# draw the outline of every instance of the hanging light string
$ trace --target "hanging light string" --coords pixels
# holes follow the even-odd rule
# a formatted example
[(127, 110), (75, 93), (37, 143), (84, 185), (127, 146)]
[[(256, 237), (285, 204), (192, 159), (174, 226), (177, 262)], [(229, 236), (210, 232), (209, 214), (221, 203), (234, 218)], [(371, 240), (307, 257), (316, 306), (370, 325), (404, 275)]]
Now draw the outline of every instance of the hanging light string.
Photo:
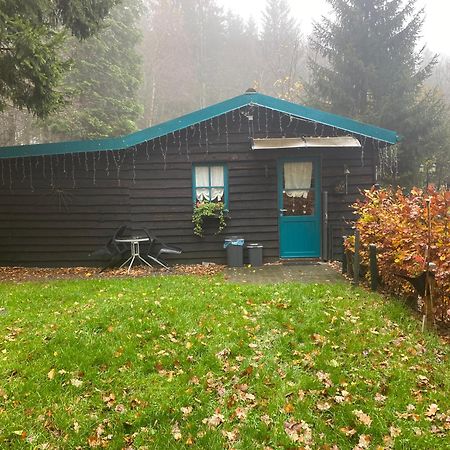
[(33, 179), (33, 175), (32, 160), (33, 159), (29, 158), (29, 172), (30, 186), (31, 192), (34, 192)]
[(75, 189), (76, 187), (75, 167), (75, 157), (73, 153), (71, 155), (71, 168), (72, 184), (72, 188)]
[[(271, 127), (276, 119), (279, 133), (282, 137), (289, 136), (306, 136), (309, 129), (316, 136), (335, 136), (349, 135), (361, 141), (361, 166), (365, 166), (365, 152), (368, 142), (368, 137), (346, 132), (338, 128), (266, 107), (251, 104), (244, 107), (240, 107), (218, 116), (206, 119), (183, 129), (176, 130), (167, 134), (150, 139), (125, 149), (92, 152), (92, 162), (87, 151), (71, 153), (70, 160), (71, 167), (69, 172), (67, 166), (67, 154), (53, 155), (43, 155), (32, 164), (32, 157), (25, 163), (25, 157), (16, 157), (13, 163), (9, 158), (8, 165), (10, 190), (14, 182), (12, 168), (14, 163), (16, 176), (21, 170), (21, 183), (25, 182), (28, 176), (30, 180), (30, 188), (34, 191), (33, 178), (33, 166), (37, 169), (41, 164), (43, 179), (49, 172), (50, 178), (50, 186), (54, 189), (56, 178), (61, 169), (66, 179), (70, 175), (72, 182), (72, 188), (76, 188), (76, 159), (80, 169), (83, 165), (86, 173), (92, 172), (92, 185), (97, 185), (98, 162), (102, 162), (102, 153), (106, 153), (104, 169), (106, 176), (110, 177), (110, 155), (115, 166), (118, 185), (121, 186), (121, 169), (129, 154), (132, 171), (132, 184), (136, 183), (137, 162), (141, 153), (148, 161), (157, 143), (166, 171), (169, 153), (171, 148), (176, 149), (181, 156), (184, 144), (186, 159), (190, 160), (190, 143), (194, 141), (200, 149), (204, 149), (207, 155), (211, 148), (224, 134), (226, 150), (230, 150), (230, 135), (234, 129), (242, 133), (244, 119), (247, 119), (248, 136), (252, 138), (258, 133), (268, 137), (272, 132)], [(374, 150), (378, 155), (377, 175), (398, 176), (398, 161), (397, 148), (369, 137)], [(7, 183), (5, 173), (5, 163), (1, 161), (0, 174), (1, 182), (3, 186)], [(169, 146), (169, 134), (173, 135)]]

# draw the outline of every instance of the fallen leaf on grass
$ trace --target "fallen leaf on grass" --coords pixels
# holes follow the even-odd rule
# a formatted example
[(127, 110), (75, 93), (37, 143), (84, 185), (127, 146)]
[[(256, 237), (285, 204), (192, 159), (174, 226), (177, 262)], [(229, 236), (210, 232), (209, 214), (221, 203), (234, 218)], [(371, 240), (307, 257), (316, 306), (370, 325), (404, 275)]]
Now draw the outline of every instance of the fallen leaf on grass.
[(18, 436), (23, 440), (25, 440), (27, 436), (27, 433), (25, 431), (21, 430), (18, 430), (14, 431), (14, 434)]
[(247, 415), (248, 409), (240, 407), (239, 407), (235, 410), (234, 414), (240, 421), (244, 421), (247, 417)]
[(194, 409), (190, 406), (186, 407), (181, 407), (181, 409), (180, 409), (183, 414), (184, 419), (185, 418), (189, 416), (192, 412), (193, 410)]
[(234, 429), (231, 431), (222, 430), (222, 435), (230, 442), (234, 442), (238, 439), (239, 435), (239, 431), (238, 429)]
[(425, 416), (430, 417), (434, 417), (439, 409), (439, 408), (437, 404), (431, 404), (428, 409), (425, 413)]
[(284, 422), (284, 428), (286, 433), (293, 442), (303, 443), (307, 445), (312, 444), (312, 432), (311, 428), (307, 423), (303, 421), (297, 422), (292, 420)]
[(335, 402), (339, 404), (342, 403), (347, 402), (351, 400), (350, 393), (347, 391), (343, 389), (343, 390), (337, 392), (336, 394), (333, 398)]
[(316, 333), (311, 336), (311, 337), (315, 344), (321, 346), (322, 346), (326, 343), (327, 339), (323, 336), (319, 334)]
[(100, 447), (104, 448), (108, 446), (109, 442), (112, 438), (112, 434), (105, 435), (105, 430), (106, 432), (105, 426), (110, 426), (109, 422), (106, 418), (103, 422), (99, 424), (95, 430), (94, 434), (93, 434), (87, 438), (88, 446), (92, 448)]
[(371, 436), (363, 434), (364, 435), (360, 435), (358, 444), (354, 448), (353, 450), (361, 450), (368, 449), (370, 445), (372, 439)]
[(358, 432), (354, 429), (350, 427), (343, 427), (339, 430), (343, 433), (348, 437), (350, 437), (357, 433)]
[(316, 406), (319, 411), (326, 411), (330, 409), (331, 408), (331, 404), (329, 402), (325, 401), (323, 402), (318, 402)]
[(5, 390), (4, 389), (0, 387), (0, 398), (2, 398), (6, 400), (8, 397)]
[(49, 380), (53, 380), (55, 376), (56, 371), (55, 370), (53, 367), (48, 373), (47, 376)]
[(176, 424), (173, 426), (171, 431), (172, 433), (173, 438), (177, 441), (181, 440), (182, 438), (182, 436), (178, 423), (174, 423)]
[(122, 404), (118, 404), (117, 406), (116, 404), (115, 411), (119, 413), (124, 413), (125, 411), (125, 406)]
[(354, 410), (353, 413), (356, 416), (360, 423), (361, 423), (369, 427), (371, 426), (372, 420), (369, 415), (365, 414), (363, 411), (359, 410)]
[(320, 371), (318, 371), (316, 375), (319, 380), (328, 388), (333, 386), (333, 382), (331, 380), (330, 375), (331, 374)]
[(224, 416), (217, 411), (216, 412), (216, 413), (212, 415), (212, 416), (208, 418), (203, 418), (202, 423), (206, 424), (211, 428), (215, 428), (217, 427), (224, 422)]
[(390, 432), (390, 436), (393, 438), (397, 437), (401, 435), (401, 429), (393, 426), (391, 426), (389, 430)]
[(289, 414), (293, 412), (294, 412), (294, 406), (290, 403), (288, 403), (284, 405), (283, 410), (285, 413)]
[(273, 422), (271, 418), (266, 414), (262, 415), (260, 419), (264, 423), (268, 426)]
[(72, 378), (70, 382), (73, 386), (77, 387), (81, 387), (83, 383), (83, 381), (76, 378)]
[(219, 360), (223, 360), (225, 359), (230, 355), (231, 351), (229, 348), (225, 348), (217, 353), (216, 352), (216, 356)]
[(113, 392), (109, 394), (102, 397), (103, 402), (105, 402), (106, 403), (108, 407), (112, 407), (116, 399), (116, 398)]
[(197, 376), (193, 376), (189, 381), (189, 383), (196, 385), (199, 385), (200, 382), (198, 377)]
[(254, 369), (253, 370), (253, 366), (248, 366), (240, 375), (241, 377), (248, 376), (252, 374)]

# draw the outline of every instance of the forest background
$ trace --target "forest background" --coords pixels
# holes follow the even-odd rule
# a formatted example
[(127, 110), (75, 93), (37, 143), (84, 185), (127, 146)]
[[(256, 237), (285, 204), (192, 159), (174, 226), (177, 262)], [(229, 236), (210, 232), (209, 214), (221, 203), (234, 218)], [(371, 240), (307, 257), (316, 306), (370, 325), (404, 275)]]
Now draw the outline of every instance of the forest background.
[(65, 65), (57, 90), (63, 100), (58, 107), (45, 114), (38, 114), (29, 106), (5, 102), (0, 109), (0, 146), (97, 138), (121, 135), (150, 126), (240, 94), (251, 86), (263, 93), (341, 114), (398, 131), (403, 139), (397, 149), (398, 161), (388, 181), (405, 185), (425, 183), (425, 179), (443, 185), (449, 182), (450, 164), (450, 57), (435, 55), (420, 46), (424, 15), (414, 0), (327, 0), (334, 12), (333, 16), (320, 18), (309, 36), (305, 35), (290, 10), (287, 0), (266, 0), (261, 22), (248, 20), (223, 9), (216, 0), (124, 0), (115, 6), (97, 34), (81, 40), (67, 32), (61, 35), (62, 42), (56, 50)]

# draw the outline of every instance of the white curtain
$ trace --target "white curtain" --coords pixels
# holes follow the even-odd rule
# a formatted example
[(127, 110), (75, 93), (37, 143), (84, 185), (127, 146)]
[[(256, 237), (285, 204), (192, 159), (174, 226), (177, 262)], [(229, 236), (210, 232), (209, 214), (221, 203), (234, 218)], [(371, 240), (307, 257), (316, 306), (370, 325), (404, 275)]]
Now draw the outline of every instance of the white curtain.
[(224, 173), (223, 166), (211, 166), (211, 186), (224, 186)]
[(312, 162), (289, 162), (284, 164), (285, 189), (287, 196), (298, 198), (306, 198), (311, 187), (313, 166)]
[(195, 166), (195, 182), (196, 186), (201, 186), (196, 189), (196, 199), (199, 201), (210, 201), (210, 191), (208, 187), (209, 185), (209, 168), (206, 166)]
[(221, 201), (223, 200), (224, 192), (224, 170), (223, 166), (210, 166), (211, 174), (211, 186), (216, 186), (211, 189), (211, 200), (214, 201), (214, 200)]

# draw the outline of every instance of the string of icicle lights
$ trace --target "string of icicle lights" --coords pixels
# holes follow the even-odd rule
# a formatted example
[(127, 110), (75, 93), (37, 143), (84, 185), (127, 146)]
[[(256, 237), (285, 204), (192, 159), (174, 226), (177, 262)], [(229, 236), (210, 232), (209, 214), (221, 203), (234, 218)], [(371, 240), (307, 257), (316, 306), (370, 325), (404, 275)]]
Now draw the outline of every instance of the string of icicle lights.
[[(376, 171), (380, 177), (395, 176), (398, 172), (397, 150), (395, 146), (390, 147), (385, 144), (353, 133), (349, 133), (334, 127), (298, 117), (265, 107), (249, 105), (170, 133), (122, 150), (108, 150), (0, 159), (0, 184), (12, 191), (16, 187), (23, 188), (26, 183), (31, 191), (35, 190), (34, 183), (40, 173), (42, 179), (47, 180), (49, 188), (56, 189), (61, 181), (70, 179), (70, 185), (64, 181), (65, 187), (74, 189), (87, 179), (96, 187), (99, 178), (98, 173), (100, 169), (107, 179), (115, 178), (119, 188), (125, 179), (136, 183), (138, 169), (136, 162), (142, 155), (148, 162), (153, 155), (159, 154), (165, 171), (167, 167), (167, 160), (170, 150), (189, 161), (193, 149), (197, 148), (208, 154), (211, 148), (223, 145), (229, 152), (231, 135), (237, 132), (248, 139), (255, 137), (306, 137), (311, 135), (321, 137), (352, 136), (361, 141), (361, 165), (364, 166), (365, 157), (364, 150), (369, 139), (373, 149), (377, 150), (379, 164)], [(124, 166), (129, 173), (127, 177), (123, 177)]]

